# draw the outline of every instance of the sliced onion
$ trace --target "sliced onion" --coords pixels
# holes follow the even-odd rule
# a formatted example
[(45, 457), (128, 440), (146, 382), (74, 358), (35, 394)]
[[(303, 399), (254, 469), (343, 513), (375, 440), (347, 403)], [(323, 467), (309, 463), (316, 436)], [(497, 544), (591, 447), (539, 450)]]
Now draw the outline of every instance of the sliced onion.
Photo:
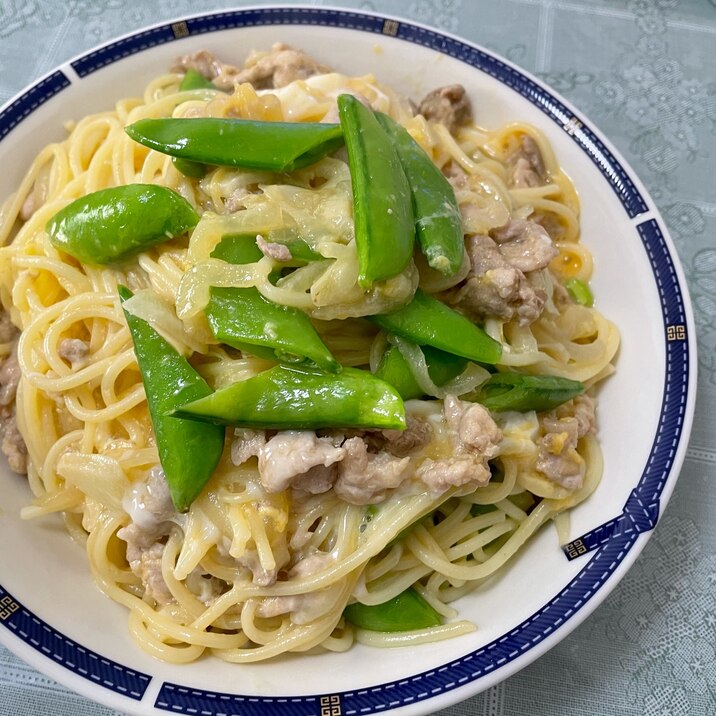
[(206, 343), (185, 330), (185, 326), (177, 316), (172, 305), (157, 295), (154, 291), (146, 289), (137, 292), (123, 303), (123, 308), (132, 315), (144, 320), (177, 350), (182, 355), (190, 355), (195, 352), (206, 353), (207, 347)]
[(469, 362), (464, 371), (443, 386), (437, 386), (430, 377), (424, 354), (420, 347), (397, 336), (391, 335), (388, 339), (400, 352), (407, 362), (420, 388), (428, 395), (438, 398), (443, 398), (447, 395), (455, 395), (460, 396), (473, 390), (489, 378), (489, 372), (475, 363)]
[(210, 258), (196, 264), (187, 271), (182, 279), (177, 293), (176, 308), (177, 316), (182, 319), (191, 318), (203, 310), (209, 302), (211, 287), (246, 287), (256, 285), (267, 276), (272, 269), (272, 260), (264, 258), (254, 264), (236, 265), (217, 259)]

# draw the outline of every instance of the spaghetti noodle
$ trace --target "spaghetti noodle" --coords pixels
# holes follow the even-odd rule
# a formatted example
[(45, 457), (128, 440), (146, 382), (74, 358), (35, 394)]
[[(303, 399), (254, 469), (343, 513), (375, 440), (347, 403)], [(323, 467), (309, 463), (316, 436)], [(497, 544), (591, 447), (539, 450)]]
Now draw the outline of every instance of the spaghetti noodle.
[[(567, 276), (589, 281), (592, 255), (579, 241), (578, 198), (544, 136), (532, 126), (516, 122), (490, 131), (469, 122), (451, 132), (445, 124), (415, 113), (407, 100), (373, 78), (320, 72), (278, 88), (262, 90), (238, 81), (228, 93), (206, 88), (179, 91), (181, 72), (162, 75), (148, 85), (142, 98), (121, 99), (113, 110), (84, 117), (72, 127), (66, 140), (43, 148), (0, 214), (0, 300), (21, 333), (16, 349), (20, 375), (15, 407), (17, 425), (27, 447), (28, 483), (35, 497), (24, 517), (62, 512), (71, 535), (85, 545), (92, 573), (103, 592), (128, 608), (130, 632), (141, 647), (158, 658), (182, 664), (209, 652), (230, 662), (252, 662), (314, 647), (343, 652), (356, 640), (374, 646), (419, 644), (472, 630), (451, 605), (501, 569), (544, 523), (589, 497), (602, 475), (601, 453), (594, 434), (593, 399), (584, 395), (552, 411), (492, 414), (501, 435), (489, 460), (489, 480), (432, 488), (415, 479), (415, 466), (403, 484), (376, 492), (371, 504), (354, 504), (328, 489), (316, 495), (294, 489), (267, 491), (254, 457), (237, 459), (236, 453), (252, 434), (230, 432), (220, 464), (200, 496), (182, 516), (166, 505), (158, 454), (134, 350), (116, 291), (120, 283), (136, 292), (127, 309), (157, 329), (216, 389), (250, 377), (271, 366), (270, 362), (216, 343), (202, 314), (212, 286), (255, 286), (266, 299), (306, 311), (334, 356), (345, 366), (374, 367), (386, 345), (396, 345), (431, 399), (407, 402), (408, 415), (432, 426), (434, 438), (403, 459), (440, 461), (438, 438), (445, 435), (446, 406), (484, 381), (488, 374), (474, 365), (470, 376), (440, 392), (431, 379), (421, 352), (383, 335), (361, 316), (391, 311), (409, 300), (417, 285), (470, 314), (460, 295), (475, 273), (474, 257), (450, 280), (429, 269), (419, 258), (404, 272), (366, 292), (358, 287), (349, 167), (341, 151), (291, 175), (218, 167), (199, 180), (178, 173), (170, 158), (133, 142), (123, 128), (142, 118), (212, 116), (277, 121), (323, 121), (334, 117), (337, 94), (349, 92), (402, 124), (454, 185), (466, 236), (488, 237), (512, 221), (533, 222), (547, 230), (557, 251), (550, 264), (521, 276), (541, 302), (533, 321), (485, 312), (480, 321), (504, 349), (498, 369), (567, 377), (584, 382), (590, 390), (610, 373), (620, 337), (614, 326), (594, 308), (574, 302), (562, 286)], [(52, 246), (45, 229), (48, 220), (71, 201), (100, 189), (132, 183), (157, 183), (177, 191), (202, 215), (191, 236), (156, 245), (118, 267), (85, 266)], [(384, 603), (412, 586), (446, 622), (441, 626), (389, 634), (357, 629), (342, 617), (345, 606), (355, 600), (370, 606)], [(268, 256), (251, 265), (233, 266), (210, 256), (224, 235), (253, 233), (280, 243), (297, 235), (322, 257), (273, 282), (268, 278), (276, 263)], [(578, 440), (567, 456), (556, 444), (564, 426), (579, 425)], [(578, 466), (576, 477), (560, 480), (549, 464), (565, 458)], [(5, 358), (14, 350), (10, 341), (0, 347)]]

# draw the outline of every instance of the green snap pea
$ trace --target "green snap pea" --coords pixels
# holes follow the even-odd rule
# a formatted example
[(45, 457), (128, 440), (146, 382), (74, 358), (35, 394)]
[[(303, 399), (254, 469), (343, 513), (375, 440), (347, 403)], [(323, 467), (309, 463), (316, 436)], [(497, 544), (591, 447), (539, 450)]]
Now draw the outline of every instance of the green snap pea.
[(287, 172), (310, 165), (339, 148), (344, 143), (340, 126), (333, 124), (294, 122), (272, 122), (226, 118), (162, 118), (158, 119), (142, 119), (125, 128), (126, 133), (134, 140), (156, 151), (186, 160), (205, 164)]
[(255, 287), (239, 288), (219, 288), (213, 287), (210, 300), (205, 310), (209, 325), (215, 338), (223, 343), (257, 356), (291, 365), (312, 365), (335, 374), (341, 371), (341, 365), (333, 356), (323, 342), (306, 314), (295, 308), (275, 303), (265, 298)]
[(189, 67), (186, 72), (180, 83), (179, 88), (180, 91), (186, 91), (198, 89), (210, 89), (217, 90), (218, 88), (209, 80), (197, 71)]
[[(404, 400), (419, 398), (424, 396), (424, 391), (418, 384), (408, 363), (397, 347), (391, 346), (385, 351), (374, 375), (394, 386)], [(423, 346), (422, 350), (425, 357), (429, 376), (436, 385), (441, 386), (459, 375), (467, 367), (467, 361), (461, 357), (438, 350), (428, 346)]]
[(383, 632), (401, 632), (427, 628), (442, 624), (442, 617), (411, 587), (387, 602), (377, 605), (365, 605), (358, 602), (347, 606), (344, 610), (343, 615), (348, 622), (364, 630)]
[(262, 259), (263, 255), (256, 242), (256, 234), (252, 233), (244, 233), (240, 234), (229, 234), (222, 236), (221, 240), (212, 251), (211, 257), (220, 259), (228, 263), (237, 264), (246, 264), (255, 263)]
[(541, 411), (549, 410), (584, 392), (585, 388), (581, 382), (557, 376), (538, 376), (509, 372), (493, 374), (476, 392), (466, 399), (481, 403), (490, 410), (495, 412), (515, 410), (523, 412), (532, 410)]
[[(255, 287), (235, 288), (214, 288), (210, 291), (210, 300), (205, 311), (210, 328), (215, 338), (225, 344), (260, 357), (291, 365), (312, 365), (332, 373), (339, 373), (342, 367), (323, 342), (307, 315), (298, 309), (275, 303), (265, 298)], [(238, 264), (252, 263), (259, 260), (263, 255), (257, 245), (255, 234), (225, 236), (212, 253), (212, 257)]]
[[(230, 263), (241, 264), (258, 262), (264, 256), (257, 244), (256, 234), (252, 233), (238, 234), (225, 235), (210, 255), (215, 258), (219, 258)], [(291, 259), (285, 262), (281, 262), (281, 266), (288, 267), (303, 266), (313, 261), (323, 260), (323, 256), (316, 252), (303, 240), (299, 238), (292, 237), (285, 240), (281, 239), (276, 242), (286, 246), (291, 254)], [(268, 241), (273, 241), (270, 234)]]
[(304, 368), (276, 366), (253, 377), (219, 390), (208, 396), (186, 404), (174, 412), (175, 416), (235, 426), (275, 429), (363, 428), (368, 429), (404, 429), (406, 425), (403, 401), (393, 387), (365, 371), (344, 367), (340, 374), (330, 374)]
[(369, 316), (368, 320), (379, 326), (388, 333), (393, 333), (422, 346), (428, 345), (451, 354), (481, 363), (494, 364), (499, 361), (502, 351), (501, 344), (493, 339), (482, 329), (474, 324), (462, 315), (441, 302), (418, 289), (413, 298), (407, 305), (392, 313)]
[[(186, 512), (204, 487), (219, 461), (224, 447), (224, 429), (219, 426), (173, 417), (166, 414), (187, 402), (199, 399), (211, 394), (211, 388), (183, 357), (145, 321), (125, 311), (125, 316), (133, 341), (136, 355), (144, 386), (160, 459), (174, 505), (179, 512)], [(122, 302), (131, 297), (132, 292), (121, 286), (119, 292)]]
[(594, 300), (591, 290), (588, 284), (580, 279), (575, 277), (570, 277), (564, 283), (565, 287), (571, 296), (578, 304), (590, 307), (593, 306)]
[(349, 160), (354, 208), (355, 238), (359, 262), (359, 285), (369, 289), (375, 281), (384, 280), (400, 274), (407, 266), (412, 258), (415, 235), (415, 225), (411, 201), (410, 187), (391, 139), (382, 128), (372, 111), (351, 95), (343, 94), (338, 97), (339, 114)]
[(124, 260), (152, 246), (183, 234), (197, 224), (199, 216), (188, 202), (176, 192), (161, 186), (146, 184), (131, 184), (96, 191), (74, 201), (54, 215), (48, 222), (46, 229), (54, 246), (81, 261), (90, 264), (108, 264)]
[(207, 174), (207, 166), (203, 164), (183, 159), (176, 157), (172, 157), (172, 162), (175, 168), (181, 173), (190, 178), (201, 179)]
[(464, 238), (461, 215), (454, 191), (447, 179), (430, 158), (410, 135), (406, 129), (383, 113), (376, 113), (377, 120), (393, 141), (410, 187), (418, 243), (430, 266), (447, 276), (455, 275), (462, 263), (464, 252)]
[[(216, 90), (218, 89), (215, 85), (196, 70), (189, 68), (182, 79), (179, 86), (179, 91), (186, 91), (198, 89), (209, 89)], [(207, 171), (207, 167), (203, 164), (182, 159), (177, 157), (173, 157), (172, 161), (176, 169), (187, 177), (200, 179), (204, 177)]]

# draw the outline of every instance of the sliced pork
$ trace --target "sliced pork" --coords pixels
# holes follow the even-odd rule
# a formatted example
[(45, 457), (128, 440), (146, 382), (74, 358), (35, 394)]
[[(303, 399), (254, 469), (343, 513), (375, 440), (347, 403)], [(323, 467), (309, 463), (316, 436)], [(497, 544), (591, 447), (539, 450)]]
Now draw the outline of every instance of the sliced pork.
[(538, 318), (544, 306), (546, 294), (542, 291), (531, 286), (522, 271), (507, 260), (494, 240), (485, 235), (473, 235), (466, 238), (466, 247), (471, 263), (471, 269), (465, 281), (445, 295), (447, 302), (459, 309), (473, 320), (480, 321), (492, 316), (506, 320), (517, 318), (521, 325), (527, 325)]
[(434, 89), (422, 99), (418, 107), (418, 113), (423, 115), (428, 120), (444, 124), (451, 133), (455, 132), (460, 126), (469, 122), (472, 118), (471, 104), (463, 86), (458, 83)]
[(547, 173), (543, 159), (537, 143), (531, 136), (523, 134), (518, 149), (508, 157), (507, 163), (511, 170), (510, 183), (514, 188), (529, 188), (544, 185), (547, 179)]
[(595, 401), (587, 395), (580, 395), (546, 414), (540, 419), (543, 435), (540, 440), (536, 469), (548, 478), (569, 490), (576, 490), (582, 486), (585, 466), (584, 460), (577, 451), (578, 439), (595, 432)]

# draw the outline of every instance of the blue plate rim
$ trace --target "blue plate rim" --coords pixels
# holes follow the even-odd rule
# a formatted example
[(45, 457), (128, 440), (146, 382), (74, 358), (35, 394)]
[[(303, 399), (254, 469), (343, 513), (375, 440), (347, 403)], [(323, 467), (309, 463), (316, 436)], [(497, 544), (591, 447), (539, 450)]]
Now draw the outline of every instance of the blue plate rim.
[[(336, 7), (294, 6), (257, 6), (190, 15), (137, 30), (81, 54), (39, 79), (0, 107), (0, 142), (34, 111), (71, 84), (131, 54), (187, 36), (251, 26), (308, 24), (352, 29), (393, 37), (445, 53), (487, 74), (529, 100), (571, 137), (607, 180), (638, 233), (650, 261), (659, 292), (665, 335), (665, 381), (659, 425), (641, 480), (628, 499), (621, 514), (564, 547), (567, 560), (592, 555), (575, 578), (546, 605), (504, 636), (439, 668), (356, 691), (297, 696), (268, 697), (206, 691), (168, 682), (161, 683), (154, 704), (155, 709), (191, 714), (239, 713), (275, 716), (313, 714), (317, 705), (323, 713), (364, 714), (421, 704), (448, 693), (450, 703), (478, 692), (477, 681), (498, 670), (503, 679), (542, 653), (535, 646), (561, 639), (581, 621), (573, 618), (589, 604), (591, 612), (606, 596), (643, 547), (671, 494), (683, 460), (693, 415), (696, 372), (694, 325), (686, 284), (676, 253), (657, 209), (636, 175), (614, 147), (569, 102), (538, 79), (497, 54), (454, 35), (397, 16)], [(0, 636), (0, 640), (12, 650), (16, 643), (4, 635), (11, 632), (22, 644), (50, 659), (49, 675), (58, 679), (57, 665), (64, 668), (68, 678), (58, 678), (75, 690), (115, 707), (118, 702), (109, 696), (121, 696), (126, 708), (137, 709), (154, 677), (107, 659), (66, 637), (30, 612), (0, 585)], [(90, 684), (100, 685), (106, 690), (104, 699)]]

